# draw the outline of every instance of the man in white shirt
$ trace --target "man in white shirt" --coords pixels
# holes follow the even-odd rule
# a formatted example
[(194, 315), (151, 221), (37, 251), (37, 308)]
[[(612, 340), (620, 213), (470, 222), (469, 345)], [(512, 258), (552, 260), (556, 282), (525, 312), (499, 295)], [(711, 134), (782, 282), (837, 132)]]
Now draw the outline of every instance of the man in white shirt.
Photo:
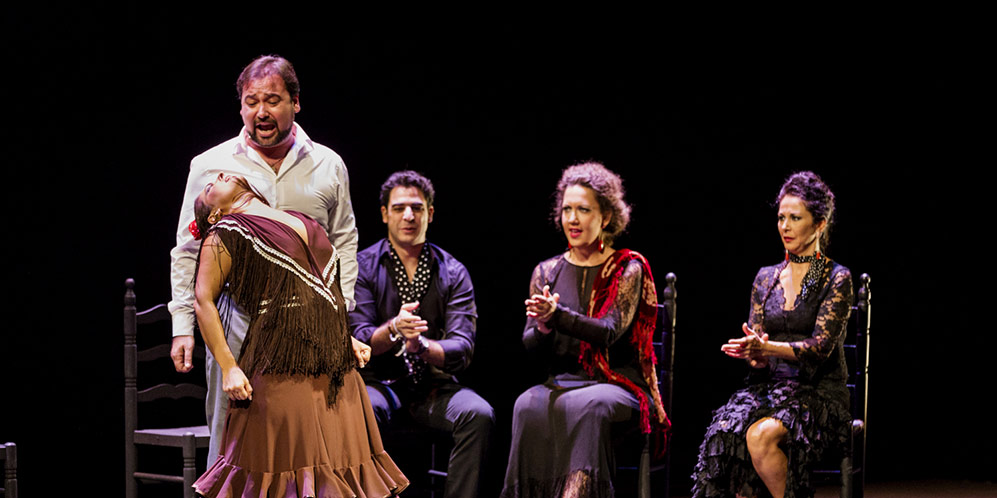
[[(299, 211), (312, 217), (326, 229), (330, 241), (339, 253), (340, 283), (350, 311), (354, 306), (353, 288), (357, 275), (357, 231), (350, 196), (348, 174), (341, 157), (329, 148), (313, 142), (294, 120), (295, 113), (300, 112), (299, 83), (291, 63), (279, 56), (261, 56), (249, 64), (241, 73), (236, 84), (241, 103), (241, 114), (244, 126), (238, 136), (206, 151), (192, 160), (178, 225), (176, 246), (171, 252), (172, 299), (168, 305), (173, 319), (173, 338), (171, 354), (177, 372), (188, 372), (192, 367), (195, 316), (193, 308), (194, 294), (193, 279), (199, 244), (189, 227), (194, 218), (193, 202), (204, 187), (220, 173), (242, 175), (276, 208)], [(222, 373), (209, 352), (206, 367), (208, 391), (206, 414), (211, 436), (208, 459), (210, 466), (219, 454), (228, 400), (221, 388)], [(231, 351), (238, 357), (249, 320), (224, 293), (218, 303), (225, 321), (227, 340)]]

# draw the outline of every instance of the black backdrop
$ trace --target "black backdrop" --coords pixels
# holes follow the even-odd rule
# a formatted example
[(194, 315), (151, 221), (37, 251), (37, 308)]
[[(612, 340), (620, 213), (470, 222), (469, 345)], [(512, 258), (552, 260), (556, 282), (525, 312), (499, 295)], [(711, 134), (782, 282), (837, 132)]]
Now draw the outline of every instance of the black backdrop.
[(967, 187), (984, 181), (959, 145), (975, 136), (960, 118), (969, 99), (950, 45), (937, 44), (937, 35), (853, 28), (809, 33), (807, 29), (755, 44), (747, 37), (700, 33), (680, 37), (636, 16), (612, 34), (590, 28), (467, 24), (458, 30), (366, 28), (338, 19), (352, 34), (234, 11), (224, 31), (193, 16), (79, 9), (71, 12), (14, 14), (4, 19), (7, 45), (18, 48), (5, 61), (8, 227), (4, 294), (8, 312), (1, 344), (0, 438), (21, 446), (21, 488), (26, 495), (42, 495), (75, 479), (95, 479), (116, 495), (121, 484), (121, 297), (126, 276), (137, 279), (140, 308), (169, 299), (169, 255), (190, 157), (236, 134), (240, 125), (234, 81), (242, 66), (261, 53), (279, 53), (294, 62), (302, 83), (300, 123), (313, 139), (340, 152), (349, 168), (362, 248), (384, 236), (377, 205), (377, 187), (390, 172), (407, 167), (426, 173), (437, 186), (436, 216), (428, 235), (466, 264), (474, 281), (480, 317), (475, 361), (463, 378), (494, 404), (499, 416), (491, 485), (505, 464), (511, 404), (537, 373), (521, 361), (522, 303), (534, 264), (562, 250), (565, 242), (548, 218), (552, 189), (563, 166), (594, 158), (623, 175), (635, 215), (619, 245), (642, 251), (661, 282), (668, 271), (678, 274), (679, 300), (674, 455), (675, 489), (684, 490), (709, 413), (739, 385), (744, 367), (718, 351), (746, 317), (750, 283), (758, 267), (777, 262), (782, 255), (771, 203), (783, 178), (795, 170), (812, 169), (822, 175), (839, 196), (839, 211), (828, 253), (854, 271), (873, 275), (874, 308), (869, 434), (870, 480), (930, 478), (993, 479), (994, 438), (984, 400), (993, 396), (975, 304), (966, 288), (981, 277), (956, 278), (968, 268), (951, 264), (951, 257), (982, 245), (985, 221), (957, 224), (973, 214)]

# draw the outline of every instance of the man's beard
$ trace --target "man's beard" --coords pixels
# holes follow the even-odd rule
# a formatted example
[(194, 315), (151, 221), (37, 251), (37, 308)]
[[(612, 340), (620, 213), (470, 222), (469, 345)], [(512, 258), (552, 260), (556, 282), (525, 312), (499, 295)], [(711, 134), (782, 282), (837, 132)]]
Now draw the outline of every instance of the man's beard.
[(263, 142), (259, 138), (255, 125), (253, 131), (250, 135), (250, 137), (257, 146), (264, 147), (272, 147), (282, 143), (286, 139), (293, 129), (293, 120), (292, 123), (286, 130), (280, 130), (278, 125), (274, 122), (274, 127), (278, 129), (278, 133), (273, 137)]

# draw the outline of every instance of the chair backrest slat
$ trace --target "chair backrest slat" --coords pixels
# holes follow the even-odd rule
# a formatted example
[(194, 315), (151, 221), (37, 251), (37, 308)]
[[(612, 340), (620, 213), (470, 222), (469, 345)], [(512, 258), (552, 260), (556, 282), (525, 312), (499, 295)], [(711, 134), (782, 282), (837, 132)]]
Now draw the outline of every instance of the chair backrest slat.
[[(137, 344), (138, 325), (169, 324), (172, 319), (166, 304), (159, 304), (143, 311), (136, 311), (135, 305), (134, 280), (126, 279), (126, 286), (124, 316), (124, 328), (125, 344), (124, 349), (126, 431), (126, 434), (137, 429), (137, 403), (162, 399), (181, 399), (186, 398), (205, 399), (207, 391), (206, 387), (189, 383), (163, 383), (139, 390), (137, 385), (138, 371), (138, 363), (170, 358), (171, 344), (168, 336), (162, 338), (162, 342), (139, 352)], [(200, 344), (195, 349), (194, 358), (205, 359), (204, 348)], [(173, 367), (169, 364), (167, 373), (172, 372)]]
[(137, 313), (137, 324), (142, 325), (171, 320), (171, 316), (169, 312), (166, 304), (158, 304), (158, 305), (143, 311)]
[(153, 401), (159, 399), (173, 399), (194, 398), (203, 399), (206, 395), (207, 390), (202, 386), (186, 383), (174, 385), (164, 383), (141, 390), (137, 392), (137, 401), (142, 402)]

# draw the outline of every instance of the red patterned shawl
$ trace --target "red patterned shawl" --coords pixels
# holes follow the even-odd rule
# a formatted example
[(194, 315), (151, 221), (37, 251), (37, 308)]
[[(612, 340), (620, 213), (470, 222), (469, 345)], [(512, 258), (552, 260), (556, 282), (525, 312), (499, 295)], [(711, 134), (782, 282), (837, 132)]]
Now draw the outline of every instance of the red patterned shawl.
[(652, 400), (648, 400), (645, 392), (631, 380), (611, 369), (607, 360), (605, 348), (596, 347), (585, 341), (581, 341), (579, 361), (590, 376), (594, 376), (597, 370), (610, 382), (624, 387), (634, 394), (640, 405), (642, 433), (648, 434), (652, 432), (650, 412), (652, 403), (654, 408), (654, 424), (663, 437), (672, 425), (663, 407), (659, 390), (656, 367), (657, 361), (652, 342), (657, 313), (657, 301), (656, 292), (649, 264), (640, 253), (626, 249), (616, 251), (604, 265), (595, 279), (587, 316), (601, 319), (612, 307), (618, 292), (620, 278), (631, 260), (641, 262), (643, 272), (641, 296), (632, 327), (631, 343), (638, 353), (643, 378), (650, 388)]

